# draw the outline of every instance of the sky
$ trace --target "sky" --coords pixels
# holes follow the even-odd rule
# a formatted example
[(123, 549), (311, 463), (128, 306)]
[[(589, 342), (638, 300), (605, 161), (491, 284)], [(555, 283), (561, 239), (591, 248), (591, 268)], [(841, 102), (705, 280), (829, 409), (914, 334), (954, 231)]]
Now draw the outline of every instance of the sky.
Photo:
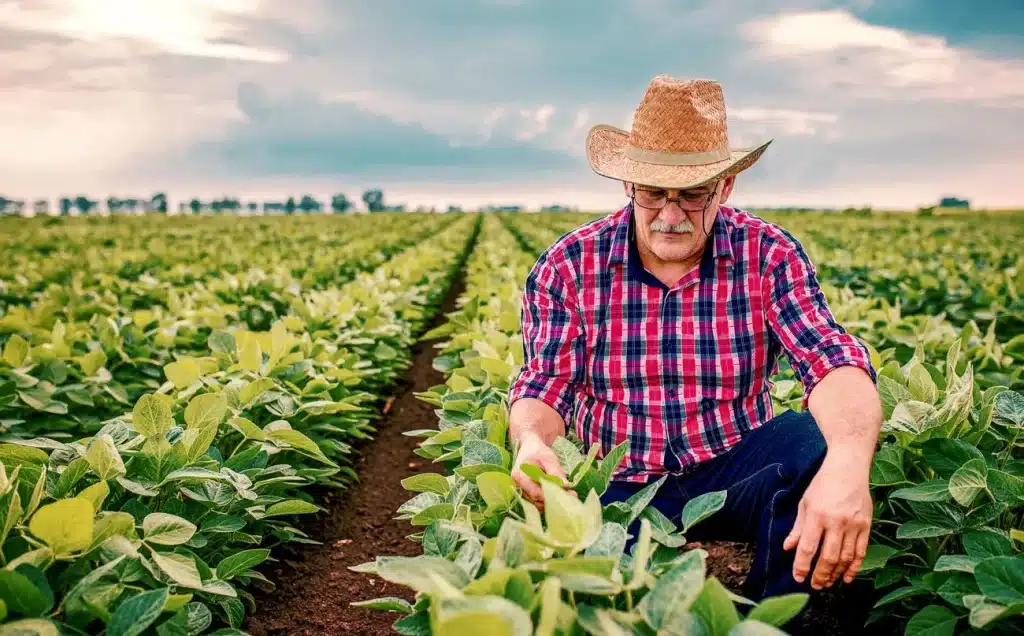
[(239, 196), (244, 201), (343, 193), (356, 200), (366, 188), (380, 188), (388, 205), (575, 205), (588, 210), (612, 210), (624, 204), (621, 184), (591, 172), (583, 145), (589, 127), (603, 123), (627, 129), (647, 85), (655, 75), (715, 79), (724, 88), (731, 145), (739, 147), (774, 140), (760, 161), (738, 177), (731, 202), (742, 206), (870, 206), (912, 209), (950, 195), (969, 199), (977, 207), (1024, 207), (1024, 2), (1017, 0), (357, 0), (0, 0), (0, 195), (31, 200), (81, 194), (100, 199), (168, 193), (172, 203), (193, 197)]

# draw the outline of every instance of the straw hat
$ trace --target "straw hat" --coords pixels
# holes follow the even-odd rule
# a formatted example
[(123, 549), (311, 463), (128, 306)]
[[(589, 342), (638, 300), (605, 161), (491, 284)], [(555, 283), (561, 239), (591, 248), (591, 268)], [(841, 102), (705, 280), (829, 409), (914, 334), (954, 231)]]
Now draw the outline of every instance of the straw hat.
[(679, 80), (659, 74), (651, 81), (635, 113), (630, 133), (610, 125), (596, 125), (589, 131), (586, 141), (587, 158), (592, 168), (597, 174), (614, 179), (652, 187), (671, 189), (687, 189), (736, 174), (750, 167), (759, 159), (771, 140), (752, 148), (734, 148), (729, 145), (723, 92), (719, 83), (705, 79)]

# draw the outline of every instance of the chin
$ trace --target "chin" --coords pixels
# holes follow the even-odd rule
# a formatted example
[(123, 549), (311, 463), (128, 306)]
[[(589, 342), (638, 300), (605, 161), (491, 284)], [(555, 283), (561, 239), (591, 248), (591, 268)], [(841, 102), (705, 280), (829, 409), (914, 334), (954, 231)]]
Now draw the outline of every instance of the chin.
[(684, 260), (691, 256), (693, 245), (693, 239), (692, 234), (682, 234), (680, 235), (659, 235), (655, 240), (651, 250), (663, 261), (679, 261)]

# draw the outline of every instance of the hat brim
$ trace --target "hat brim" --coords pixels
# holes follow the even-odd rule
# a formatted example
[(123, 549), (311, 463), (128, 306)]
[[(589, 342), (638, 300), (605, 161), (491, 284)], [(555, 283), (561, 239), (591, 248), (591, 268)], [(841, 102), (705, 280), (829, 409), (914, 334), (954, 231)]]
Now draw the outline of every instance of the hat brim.
[(685, 189), (697, 187), (709, 182), (737, 174), (755, 164), (772, 140), (755, 147), (730, 149), (730, 155), (727, 159), (699, 165), (665, 165), (642, 162), (631, 158), (621, 152), (629, 141), (629, 132), (609, 125), (596, 125), (589, 131), (586, 141), (586, 154), (591, 167), (598, 175), (644, 186), (674, 189)]

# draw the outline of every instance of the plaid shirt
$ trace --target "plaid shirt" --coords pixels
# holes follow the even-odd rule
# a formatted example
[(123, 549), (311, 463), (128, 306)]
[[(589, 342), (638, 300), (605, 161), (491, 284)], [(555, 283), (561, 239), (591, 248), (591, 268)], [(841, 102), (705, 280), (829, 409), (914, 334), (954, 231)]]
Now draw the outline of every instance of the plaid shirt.
[(669, 289), (643, 267), (634, 239), (632, 203), (615, 213), (586, 224), (563, 236), (542, 253), (527, 278), (523, 296), (524, 365), (509, 390), (509, 404), (523, 397), (538, 398), (556, 410), (588, 448), (599, 443), (601, 456), (627, 439), (630, 451), (613, 478), (644, 483), (667, 473), (676, 473), (726, 452), (746, 434), (774, 417), (770, 391), (780, 355), (785, 354), (804, 388), (804, 408), (811, 390), (830, 370), (847, 365), (861, 367), (877, 382), (867, 349), (835, 321), (818, 286), (815, 269), (798, 241), (785, 229), (738, 209), (721, 206), (700, 265)]

